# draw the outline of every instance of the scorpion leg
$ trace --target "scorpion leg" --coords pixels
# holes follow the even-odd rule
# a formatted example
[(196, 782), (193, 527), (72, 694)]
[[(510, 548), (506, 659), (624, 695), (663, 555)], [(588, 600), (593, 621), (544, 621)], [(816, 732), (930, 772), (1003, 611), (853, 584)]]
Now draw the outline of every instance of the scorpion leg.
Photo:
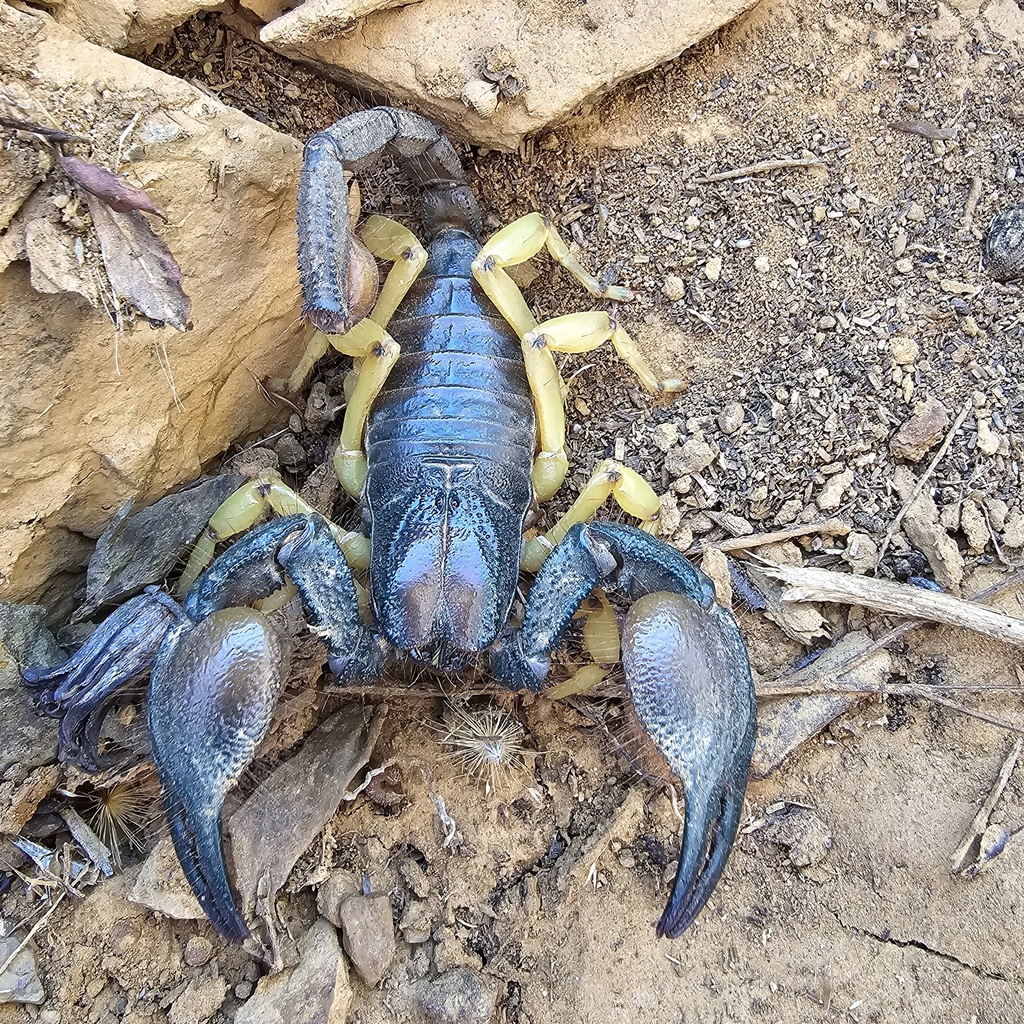
[(610, 458), (599, 463), (590, 479), (570, 508), (547, 533), (532, 538), (525, 544), (521, 564), (523, 571), (536, 573), (549, 554), (563, 539), (571, 526), (577, 523), (589, 521), (609, 496), (613, 496), (621, 508), (628, 514), (645, 521), (640, 528), (647, 529), (660, 506), (659, 499), (648, 483), (634, 471)]
[[(188, 592), (199, 576), (213, 559), (216, 545), (252, 528), (269, 507), (280, 516), (300, 514), (317, 515), (316, 511), (273, 471), (268, 471), (241, 487), (227, 498), (215, 511), (208, 524), (194, 546), (179, 581), (178, 592), (183, 595)], [(360, 533), (345, 531), (330, 522), (330, 528), (350, 564), (356, 568), (369, 568), (369, 540)]]
[(473, 276), (521, 339), (525, 365), (533, 395), (538, 427), (539, 451), (533, 467), (533, 487), (539, 501), (549, 499), (560, 487), (568, 468), (565, 446), (564, 387), (552, 356), (552, 351), (573, 352), (588, 351), (611, 339), (620, 357), (631, 367), (645, 387), (654, 394), (683, 387), (678, 380), (660, 381), (625, 330), (608, 314), (595, 311), (556, 318), (538, 325), (523, 296), (504, 268), (527, 261), (546, 245), (550, 254), (595, 296), (621, 301), (631, 298), (628, 289), (603, 285), (580, 266), (547, 218), (531, 213), (496, 233), (482, 248), (473, 265)]
[(297, 514), (260, 526), (217, 559), (190, 591), (184, 603), (185, 617), (171, 628), (160, 647), (150, 680), (149, 719), (153, 751), (174, 846), (187, 878), (200, 904), (222, 936), (236, 942), (249, 934), (229, 883), (220, 831), (220, 820), (225, 796), (252, 759), (270, 725), (287, 669), (287, 658), (273, 627), (260, 611), (240, 606), (262, 598), (282, 587), (286, 572), (300, 593), (316, 632), (328, 642), (330, 667), (342, 683), (380, 675), (386, 652), (376, 635), (361, 624), (353, 575), (324, 518)]
[(539, 690), (546, 676), (553, 651), (560, 646), (573, 615), (595, 586), (620, 593), (634, 602), (627, 619), (623, 647), (625, 676), (639, 721), (674, 773), (683, 780), (686, 792), (685, 833), (672, 895), (658, 925), (658, 934), (676, 938), (703, 908), (721, 875), (738, 828), (755, 736), (756, 701), (744, 643), (732, 614), (715, 603), (712, 583), (676, 550), (632, 526), (602, 523), (574, 525), (542, 566), (531, 589), (522, 626), (494, 645), (491, 664), (496, 677), (510, 687)]

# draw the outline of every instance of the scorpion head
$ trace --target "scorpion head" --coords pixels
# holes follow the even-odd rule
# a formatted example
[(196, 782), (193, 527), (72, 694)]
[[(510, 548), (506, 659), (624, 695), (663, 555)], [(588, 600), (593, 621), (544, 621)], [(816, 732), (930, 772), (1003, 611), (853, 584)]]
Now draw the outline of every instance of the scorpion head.
[[(424, 459), (401, 474), (408, 479), (392, 479), (387, 488), (368, 488), (367, 502), (371, 518), (371, 586), (378, 625), (389, 642), (424, 664), (445, 672), (458, 671), (470, 664), (495, 638), (506, 619), (515, 592), (521, 549), (523, 503), (514, 500), (514, 481), (487, 479), (500, 471)], [(375, 538), (381, 536), (389, 538), (383, 550)], [(530, 484), (524, 479), (518, 486), (525, 488)]]

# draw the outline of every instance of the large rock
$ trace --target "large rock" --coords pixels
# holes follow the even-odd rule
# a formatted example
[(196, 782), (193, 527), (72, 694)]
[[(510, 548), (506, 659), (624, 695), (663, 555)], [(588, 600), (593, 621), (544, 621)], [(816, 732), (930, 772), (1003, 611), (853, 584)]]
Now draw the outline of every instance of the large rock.
[[(72, 293), (39, 294), (30, 284), (30, 272), (15, 234), (28, 206), (44, 240), (68, 232), (73, 245), (91, 246), (88, 226), (65, 223), (52, 199), (77, 193), (37, 144), (17, 139), (0, 155), (0, 301), (0, 581), (8, 600), (43, 599), (47, 581), (62, 569), (78, 569), (114, 511), (129, 497), (144, 505), (198, 475), (202, 466), (238, 437), (260, 429), (276, 410), (259, 391), (261, 378), (287, 376), (304, 344), (295, 261), (295, 195), (300, 157), (300, 144), (207, 97), (186, 83), (87, 43), (46, 16), (0, 5), (0, 78), (21, 103), (20, 116), (92, 138), (91, 159), (111, 167), (120, 151), (133, 181), (145, 185), (168, 219), (153, 224), (182, 269), (192, 308), (189, 333), (151, 329), (142, 318), (118, 335), (108, 319)], [(34, 251), (45, 264), (45, 243)]]
[[(620, 82), (669, 60), (754, 5), (752, 0), (725, 0), (712, 4), (699, 0), (637, 0), (626, 6), (618, 0), (592, 0), (580, 6), (524, 4), (521, 0), (489, 0), (469, 5), (453, 0), (429, 0), (368, 15), (346, 34), (338, 34), (337, 18), (326, 12), (320, 20), (308, 18), (307, 7), (330, 7), (321, 0), (308, 2), (264, 26), (260, 39), (281, 53), (308, 63), (352, 88), (369, 90), (411, 104), (464, 139), (513, 151), (524, 135), (568, 116), (583, 101), (608, 91)], [(506, 87), (523, 88), (514, 98), (505, 94), (492, 116), (481, 99), (488, 80), (507, 74)]]
[(54, 8), (54, 15), (61, 24), (77, 32), (91, 42), (113, 49), (138, 51), (150, 48), (167, 39), (175, 28), (200, 11), (214, 9), (222, 5), (218, 0), (63, 0)]

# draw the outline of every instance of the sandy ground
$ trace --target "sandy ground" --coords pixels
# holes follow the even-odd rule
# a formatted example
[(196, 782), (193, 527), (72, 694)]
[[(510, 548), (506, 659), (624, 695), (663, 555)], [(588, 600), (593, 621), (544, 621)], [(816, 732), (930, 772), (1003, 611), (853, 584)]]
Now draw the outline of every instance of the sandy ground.
[[(973, 593), (1016, 568), (1022, 553), (958, 527), (964, 504), (1004, 518), (1020, 511), (1024, 319), (1021, 286), (993, 284), (979, 266), (980, 236), (994, 213), (1024, 198), (1024, 14), (1012, 3), (953, 7), (764, 0), (754, 12), (674, 63), (637, 80), (512, 156), (476, 153), (471, 166), (484, 204), (498, 223), (534, 208), (557, 217), (595, 270), (612, 266), (639, 297), (622, 315), (658, 367), (693, 381), (683, 398), (651, 405), (608, 352), (570, 359), (573, 469), (556, 512), (598, 460), (618, 448), (664, 494), (676, 542), (718, 538), (723, 515), (739, 516), (758, 531), (838, 513), (879, 544), (900, 508), (889, 440), (925, 396), (966, 415), (929, 488), (965, 558), (963, 592)], [(355, 981), (351, 1023), (411, 1019), (406, 999), (418, 979), (463, 964), (489, 978), (498, 995), (497, 1020), (525, 1022), (924, 1021), (992, 1024), (1024, 1017), (1024, 856), (1017, 836), (977, 879), (952, 877), (950, 860), (1000, 768), (1014, 733), (922, 699), (872, 697), (748, 792), (747, 815), (725, 877), (695, 925), (678, 941), (654, 939), (674, 855), (675, 823), (663, 788), (645, 781), (621, 751), (629, 745), (618, 700), (496, 697), (526, 728), (527, 772), (492, 797), (445, 760), (436, 729), (443, 702), (432, 696), (394, 701), (377, 757), (397, 757), (408, 802), (394, 813), (364, 799), (344, 808), (297, 870), (278, 913), (298, 935), (315, 916), (314, 887), (334, 871), (366, 872), (411, 931), (410, 903), (426, 923), (426, 942), (402, 939), (392, 976), (374, 991)], [(60, 908), (36, 937), (48, 1013), (0, 1006), (0, 1021), (130, 1022), (198, 1019), (202, 985), (228, 995), (208, 1019), (229, 1022), (256, 980), (254, 965), (240, 950), (223, 950), (205, 923), (161, 921), (126, 900), (137, 864), (74, 907)], [(894, 648), (893, 683), (1019, 685), (1018, 652), (961, 630), (919, 628)], [(218, 90), (220, 97), (303, 137), (350, 108), (348, 98), (326, 88), (315, 117), (285, 79), (252, 73), (252, 84)], [(216, 28), (200, 18), (150, 59), (175, 73), (220, 81)], [(760, 614), (736, 608), (758, 674), (770, 680), (807, 651)], [(784, 804), (808, 811), (822, 837), (812, 863), (801, 865), (765, 824)], [(527, 294), (541, 317), (581, 307), (570, 281), (545, 267)], [(694, 481), (675, 482), (671, 444), (699, 435), (722, 452)], [(767, 160), (812, 157), (824, 163), (700, 185), (692, 179)], [(1024, 824), (1024, 777), (1013, 774), (992, 819), (1013, 835)], [(897, 578), (930, 573), (928, 564), (898, 535), (878, 574)], [(956, 695), (971, 707), (1020, 723), (1019, 695)], [(419, 765), (426, 760), (459, 832), (448, 847)], [(800, 552), (811, 565), (841, 566), (842, 544), (825, 537)], [(375, 177), (366, 190), (369, 204), (395, 209), (403, 191)], [(190, 967), (182, 952), (195, 934), (214, 940), (214, 958)], [(837, 637), (865, 616), (829, 609), (828, 626)], [(838, 503), (819, 502), (831, 477), (851, 471)], [(729, 402), (742, 407), (742, 426), (726, 434), (719, 419)], [(1006, 611), (1021, 616), (1020, 587), (1000, 598)], [(892, 354), (909, 338), (918, 346), (909, 362)]]

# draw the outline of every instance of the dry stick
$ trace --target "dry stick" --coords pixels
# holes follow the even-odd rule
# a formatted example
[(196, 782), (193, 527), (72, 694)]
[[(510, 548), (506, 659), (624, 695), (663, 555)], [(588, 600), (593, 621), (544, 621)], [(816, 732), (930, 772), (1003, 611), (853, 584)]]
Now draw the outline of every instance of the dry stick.
[[(861, 651), (854, 654), (845, 662), (832, 667), (837, 678), (847, 673), (875, 653), (888, 647), (891, 643), (916, 629), (929, 627), (931, 623), (915, 619), (908, 619), (882, 634), (871, 644)], [(1024, 570), (1020, 570), (997, 582), (969, 596), (969, 600), (978, 603), (985, 603), (990, 599), (1024, 581)], [(780, 676), (775, 684), (781, 684), (788, 678), (800, 671), (798, 667), (792, 667)]]
[(841, 519), (834, 518), (816, 523), (811, 523), (767, 533), (755, 533), (706, 544), (692, 545), (685, 553), (689, 555), (699, 554), (711, 548), (727, 552), (734, 552), (762, 546), (766, 546), (799, 537), (817, 533), (829, 536), (839, 536), (848, 534), (852, 527)]
[(973, 630), (1009, 644), (1024, 646), (1024, 620), (973, 603), (950, 595), (891, 582), (820, 569), (766, 564), (761, 571), (780, 580), (790, 588), (784, 595), (783, 601), (816, 601), (857, 605), (888, 614), (906, 615)]
[(875, 564), (876, 568), (880, 564), (886, 553), (894, 535), (899, 528), (907, 512), (920, 494), (928, 480), (933, 474), (938, 464), (945, 455), (951, 444), (954, 436), (966, 418), (972, 406), (972, 400), (968, 399), (951, 427), (938, 451), (888, 529), (885, 536)]
[(704, 176), (690, 179), (694, 184), (703, 185), (743, 177), (748, 175), (765, 173), (782, 169), (822, 166), (826, 164), (822, 159), (815, 157), (809, 158), (788, 158), (764, 161), (727, 171), (719, 172)]
[(951, 867), (954, 872), (963, 872), (965, 861), (974, 843), (984, 832), (988, 825), (990, 816), (1004, 789), (1016, 765), (1024, 745), (1024, 740), (1018, 738), (1009, 750), (998, 775), (989, 793), (972, 822), (963, 841), (952, 856)]

